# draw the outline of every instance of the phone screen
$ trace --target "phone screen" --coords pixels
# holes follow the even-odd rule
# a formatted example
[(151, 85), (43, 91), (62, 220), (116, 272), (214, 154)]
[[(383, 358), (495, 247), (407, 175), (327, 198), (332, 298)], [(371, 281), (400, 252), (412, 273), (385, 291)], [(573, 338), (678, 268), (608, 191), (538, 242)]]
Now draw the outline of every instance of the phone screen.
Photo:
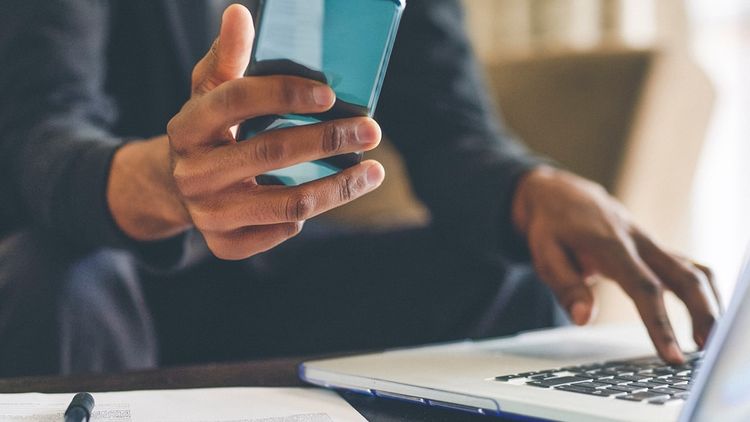
[[(337, 94), (336, 104), (329, 112), (316, 115), (299, 115), (267, 116), (249, 120), (242, 125), (239, 139), (246, 139), (264, 131), (316, 123), (327, 120), (359, 116), (373, 116), (404, 6), (404, 1), (390, 0), (266, 0), (262, 2), (252, 60), (248, 72), (248, 76), (287, 75), (304, 77), (328, 84)], [(297, 185), (331, 175), (361, 162), (361, 154), (349, 154), (301, 164), (269, 173), (259, 178), (259, 183)]]

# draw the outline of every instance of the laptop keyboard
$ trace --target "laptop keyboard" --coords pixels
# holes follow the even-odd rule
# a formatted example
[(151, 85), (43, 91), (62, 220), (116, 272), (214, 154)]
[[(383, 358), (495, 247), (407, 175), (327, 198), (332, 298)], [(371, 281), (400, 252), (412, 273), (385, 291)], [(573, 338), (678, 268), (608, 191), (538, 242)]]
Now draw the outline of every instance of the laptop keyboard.
[(678, 366), (666, 364), (658, 358), (647, 358), (613, 361), (596, 364), (575, 366), (531, 372), (499, 376), (494, 379), (501, 382), (551, 389), (606, 398), (611, 398), (660, 405), (682, 402), (687, 399), (694, 378), (700, 366), (703, 356), (702, 351), (686, 355), (686, 363)]

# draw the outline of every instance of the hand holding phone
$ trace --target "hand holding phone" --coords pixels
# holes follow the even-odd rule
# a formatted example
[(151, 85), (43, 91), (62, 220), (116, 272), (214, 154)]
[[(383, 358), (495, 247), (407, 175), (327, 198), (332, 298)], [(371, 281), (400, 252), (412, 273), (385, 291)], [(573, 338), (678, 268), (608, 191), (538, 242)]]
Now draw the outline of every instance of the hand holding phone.
[[(383, 182), (384, 170), (378, 162), (363, 162), (334, 175), (299, 186), (263, 186), (257, 183), (256, 176), (298, 164), (376, 147), (381, 138), (380, 127), (370, 117), (356, 117), (263, 132), (243, 142), (237, 142), (234, 129), (243, 120), (270, 115), (316, 115), (330, 110), (336, 99), (333, 90), (325, 84), (309, 79), (284, 75), (243, 77), (252, 42), (252, 22), (249, 12), (243, 6), (233, 5), (225, 11), (220, 38), (193, 71), (192, 97), (168, 124), (167, 139), (160, 138), (150, 142), (128, 144), (120, 151), (130, 153), (146, 147), (145, 154), (136, 154), (134, 158), (169, 155), (158, 164), (170, 163), (164, 197), (176, 198), (179, 210), (175, 225), (181, 230), (190, 224), (202, 234), (212, 252), (221, 259), (243, 259), (274, 247), (299, 233), (305, 220), (347, 203), (376, 189)], [(143, 163), (144, 159), (135, 159), (128, 162)], [(171, 205), (157, 210), (163, 214)]]

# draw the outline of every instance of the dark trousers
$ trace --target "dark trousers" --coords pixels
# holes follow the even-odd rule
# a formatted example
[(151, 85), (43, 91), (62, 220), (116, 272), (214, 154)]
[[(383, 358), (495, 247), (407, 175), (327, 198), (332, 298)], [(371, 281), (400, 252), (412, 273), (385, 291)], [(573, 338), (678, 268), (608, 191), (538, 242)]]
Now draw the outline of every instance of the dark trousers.
[(374, 234), (320, 235), (313, 229), (266, 254), (241, 262), (223, 262), (211, 259), (183, 271), (166, 274), (141, 269), (126, 252), (103, 250), (86, 256), (74, 253), (53, 238), (33, 231), (21, 231), (0, 241), (0, 376), (117, 371), (170, 365), (386, 348), (475, 337), (499, 336), (560, 323), (563, 319), (550, 294), (527, 267), (473, 257), (446, 245), (431, 229)]

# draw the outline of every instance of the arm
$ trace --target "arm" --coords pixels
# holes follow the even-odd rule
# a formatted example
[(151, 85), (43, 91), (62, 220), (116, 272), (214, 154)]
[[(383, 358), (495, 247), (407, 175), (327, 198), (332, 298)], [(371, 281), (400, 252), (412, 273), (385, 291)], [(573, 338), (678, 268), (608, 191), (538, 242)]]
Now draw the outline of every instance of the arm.
[[(2, 37), (1, 58), (10, 65), (3, 68), (2, 81), (9, 96), (2, 113), (4, 163), (10, 167), (11, 194), (4, 203), (15, 208), (17, 215), (30, 215), (25, 222), (62, 235), (69, 242), (87, 247), (124, 246), (141, 251), (148, 241), (167, 240), (194, 227), (218, 258), (241, 259), (267, 250), (299, 233), (305, 220), (354, 199), (378, 187), (385, 176), (381, 165), (370, 160), (329, 178), (298, 187), (285, 188), (258, 186), (253, 177), (271, 170), (334, 155), (375, 148), (380, 140), (380, 129), (372, 119), (359, 118), (270, 132), (239, 144), (232, 128), (245, 119), (263, 115), (294, 113), (318, 113), (330, 109), (336, 97), (330, 88), (317, 82), (288, 77), (242, 78), (252, 47), (252, 20), (246, 8), (236, 6), (228, 9), (219, 39), (193, 72), (192, 98), (165, 127), (167, 135), (123, 145), (109, 133), (115, 115), (103, 91), (107, 31), (108, 2), (93, 0), (64, 0), (24, 2), (17, 0), (12, 5), (13, 13), (2, 13), (10, 36)], [(183, 260), (178, 247), (167, 253), (172, 262)]]
[(702, 348), (718, 313), (711, 276), (707, 269), (675, 254), (666, 252), (637, 227), (622, 206), (601, 187), (564, 171), (541, 165), (493, 123), (495, 118), (484, 94), (486, 90), (481, 82), (462, 27), (460, 6), (456, 0), (412, 0), (409, 5), (391, 75), (381, 116), (385, 130), (398, 142), (410, 165), (417, 190), (436, 216), (436, 223), (466, 245), (496, 252), (498, 238), (506, 252), (519, 252), (527, 246), (529, 255), (540, 278), (547, 283), (576, 323), (585, 324), (591, 317), (594, 299), (589, 282), (591, 276), (599, 275), (616, 281), (634, 301), (660, 356), (671, 362), (681, 362), (682, 356), (665, 309), (663, 294), (670, 289), (686, 304), (691, 314), (695, 341)]

